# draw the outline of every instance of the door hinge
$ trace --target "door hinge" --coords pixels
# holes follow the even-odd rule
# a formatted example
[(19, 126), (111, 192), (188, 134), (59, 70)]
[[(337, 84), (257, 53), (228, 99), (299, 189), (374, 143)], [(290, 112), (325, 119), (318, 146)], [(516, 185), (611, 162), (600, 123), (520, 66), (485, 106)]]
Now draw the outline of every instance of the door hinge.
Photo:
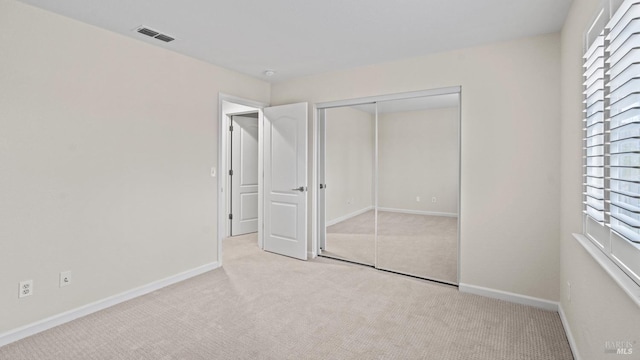
[(229, 170), (229, 175), (232, 176), (233, 176), (233, 170), (231, 170), (233, 169)]
[(229, 131), (232, 132), (233, 131), (233, 127), (231, 124), (229, 127)]
[(233, 220), (233, 215), (231, 214), (229, 214), (229, 220)]

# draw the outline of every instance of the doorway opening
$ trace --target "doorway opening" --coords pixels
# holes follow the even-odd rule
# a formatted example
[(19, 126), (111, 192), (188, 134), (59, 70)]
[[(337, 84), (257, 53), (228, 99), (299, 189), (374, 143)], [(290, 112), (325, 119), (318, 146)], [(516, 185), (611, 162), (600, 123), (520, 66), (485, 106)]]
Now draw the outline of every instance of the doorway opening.
[[(223, 264), (223, 240), (233, 235), (233, 218), (237, 216), (237, 220), (252, 218), (250, 210), (258, 212), (255, 221), (258, 247), (262, 248), (262, 233), (259, 227), (262, 215), (261, 208), (262, 180), (256, 176), (262, 172), (261, 130), (262, 109), (268, 105), (263, 103), (228, 95), (219, 94), (218, 151), (217, 181), (218, 193), (217, 237), (218, 263)], [(233, 136), (231, 129), (234, 122), (234, 118), (244, 126), (236, 125), (235, 130), (244, 135), (246, 141), (245, 146), (253, 152), (258, 151), (255, 171), (252, 166), (246, 166), (245, 183), (257, 183), (257, 189), (251, 188), (252, 192), (258, 192), (252, 197), (257, 198), (258, 203), (254, 209), (247, 208), (244, 215), (237, 215), (243, 206), (238, 205), (241, 192), (236, 191), (234, 201), (234, 176), (230, 173), (242, 174), (243, 169), (236, 164), (235, 169), (232, 162), (234, 153), (240, 153), (242, 149), (238, 149), (234, 152), (232, 148)], [(236, 224), (236, 230), (241, 230), (245, 224), (252, 224), (250, 221)], [(257, 129), (257, 139), (252, 143), (251, 139)], [(236, 183), (235, 190), (239, 190), (243, 187)], [(236, 146), (242, 144), (242, 140), (237, 140)], [(246, 200), (250, 200), (251, 195), (245, 196)], [(242, 161), (242, 156), (238, 156), (238, 160)], [(244, 183), (240, 178), (240, 184)]]
[(229, 160), (230, 168), (227, 174), (229, 178), (228, 207), (229, 219), (228, 223), (229, 229), (229, 236), (235, 236), (258, 232), (258, 210), (259, 206), (258, 185), (258, 164), (259, 152), (258, 111), (249, 113), (231, 115), (229, 131)]

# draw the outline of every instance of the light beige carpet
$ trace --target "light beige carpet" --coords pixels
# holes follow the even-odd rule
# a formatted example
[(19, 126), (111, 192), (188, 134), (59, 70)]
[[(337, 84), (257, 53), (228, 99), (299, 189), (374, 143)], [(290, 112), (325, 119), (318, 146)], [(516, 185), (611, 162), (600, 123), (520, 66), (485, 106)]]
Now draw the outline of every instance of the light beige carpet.
[(224, 240), (224, 267), (0, 348), (0, 360), (34, 359), (80, 360), (99, 359), (416, 359), (536, 360), (572, 358), (558, 314), (529, 307), (462, 293), (454, 288), (324, 258), (305, 262), (261, 251), (257, 248), (255, 234)]
[(377, 264), (376, 260), (374, 211), (369, 211), (337, 224), (327, 227), (326, 248), (323, 255), (370, 265), (375, 265), (379, 268), (431, 279), (457, 284), (458, 254), (458, 229), (457, 218), (449, 217), (408, 214), (378, 211)]

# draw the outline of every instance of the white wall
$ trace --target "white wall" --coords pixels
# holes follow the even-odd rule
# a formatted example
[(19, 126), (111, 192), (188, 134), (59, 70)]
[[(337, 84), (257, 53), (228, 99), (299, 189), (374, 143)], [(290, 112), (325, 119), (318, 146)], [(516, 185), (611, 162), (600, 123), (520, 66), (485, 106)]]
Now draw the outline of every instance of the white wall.
[(461, 85), (462, 91), (461, 275), (461, 283), (506, 291), (551, 300), (559, 299), (559, 163), (560, 137), (557, 131), (560, 111), (560, 34), (552, 34), (432, 55), (295, 79), (272, 85), (272, 104), (280, 104), (304, 101), (312, 103)]
[[(0, 333), (215, 261), (217, 257), (216, 234), (217, 201), (216, 180), (208, 174), (217, 161), (218, 91), (265, 102), (269, 101), (271, 87), (267, 83), (182, 56), (178, 54), (52, 14), (11, 0), (0, 0), (0, 195)], [(18, 281), (34, 279), (34, 295), (18, 300)], [(58, 273), (64, 270), (72, 270), (72, 285), (58, 289)]]
[[(583, 35), (595, 17), (597, 9), (601, 4), (601, 0), (574, 0), (562, 32), (562, 119), (561, 124), (562, 146), (561, 157), (562, 161), (561, 236), (560, 252), (561, 258), (561, 306), (566, 316), (581, 359), (588, 360), (604, 359), (605, 341), (636, 341), (632, 355), (625, 358), (640, 358), (640, 311), (629, 297), (570, 234), (582, 232), (582, 123), (583, 98), (582, 71)], [(571, 283), (571, 301), (569, 296), (567, 283)]]
[[(458, 112), (458, 108), (440, 108), (420, 111), (411, 111), (379, 114), (379, 152), (379, 185), (378, 206), (384, 208), (452, 215), (458, 215), (458, 175), (459, 171)], [(432, 202), (432, 197), (436, 197), (436, 203)], [(419, 203), (416, 197), (420, 197)]]
[(326, 123), (326, 170), (325, 179), (328, 186), (326, 190), (326, 219), (329, 224), (335, 220), (373, 206), (373, 177), (375, 116), (365, 111), (350, 107), (328, 108), (325, 113)]

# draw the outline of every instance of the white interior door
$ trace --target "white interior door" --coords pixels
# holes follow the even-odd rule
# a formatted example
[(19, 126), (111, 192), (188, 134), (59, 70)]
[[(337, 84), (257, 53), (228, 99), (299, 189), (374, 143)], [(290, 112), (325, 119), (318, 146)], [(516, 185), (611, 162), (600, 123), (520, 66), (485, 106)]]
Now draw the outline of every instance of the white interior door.
[(264, 227), (264, 250), (304, 260), (307, 259), (307, 123), (307, 103), (299, 103), (266, 108), (264, 110), (264, 192), (265, 196)]
[(232, 116), (231, 155), (231, 191), (232, 195), (231, 206), (231, 236), (253, 233), (258, 231), (258, 156), (259, 152), (258, 137), (258, 119), (257, 112), (255, 117), (247, 116)]

